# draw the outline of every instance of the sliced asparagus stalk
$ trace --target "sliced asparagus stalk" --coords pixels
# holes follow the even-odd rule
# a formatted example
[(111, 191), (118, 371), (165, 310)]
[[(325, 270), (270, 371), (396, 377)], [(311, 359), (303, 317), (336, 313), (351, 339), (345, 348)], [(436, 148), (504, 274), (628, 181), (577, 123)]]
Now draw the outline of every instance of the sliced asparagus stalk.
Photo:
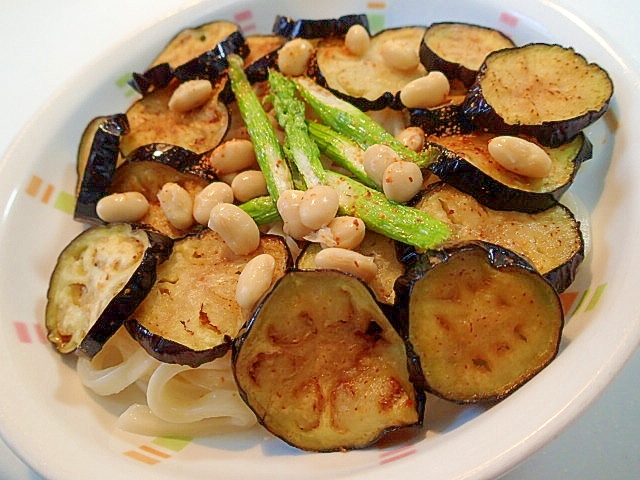
[(447, 224), (415, 208), (389, 201), (382, 193), (366, 186), (348, 177), (332, 171), (326, 171), (327, 184), (335, 189), (339, 195), (339, 210), (341, 214), (356, 216), (364, 221), (367, 228), (393, 239), (407, 244), (426, 249), (433, 248), (447, 239), (451, 233)]
[(349, 172), (360, 182), (379, 191), (380, 187), (366, 173), (363, 166), (364, 152), (359, 145), (347, 137), (338, 133), (332, 128), (326, 125), (316, 122), (308, 122), (308, 131), (309, 135), (319, 147), (320, 151), (336, 164)]
[(271, 196), (261, 196), (247, 201), (239, 205), (239, 207), (250, 215), (258, 225), (262, 225), (274, 222), (280, 218), (275, 201)]
[(331, 127), (338, 132), (349, 137), (364, 149), (374, 144), (384, 144), (394, 149), (401, 159), (413, 162), (424, 168), (437, 159), (441, 150), (436, 145), (428, 144), (425, 149), (419, 153), (410, 149), (363, 112), (351, 104), (338, 98), (329, 91), (320, 86), (310, 79), (305, 77), (300, 77), (295, 79), (300, 94), (311, 107), (323, 123)]
[(294, 164), (302, 177), (307, 187), (324, 184), (324, 167), (320, 160), (320, 153), (317, 145), (309, 136), (305, 119), (305, 105), (296, 95), (296, 87), (293, 82), (277, 71), (271, 70), (269, 74), (269, 83), (272, 93), (271, 97), (278, 122), (285, 132), (284, 152), (290, 162)]
[(228, 57), (229, 68), (228, 72), (232, 90), (235, 95), (238, 107), (254, 146), (258, 163), (265, 177), (268, 191), (271, 197), (276, 201), (281, 192), (293, 188), (293, 182), (290, 171), (275, 132), (260, 102), (247, 78), (243, 68), (244, 60), (240, 57), (234, 54)]

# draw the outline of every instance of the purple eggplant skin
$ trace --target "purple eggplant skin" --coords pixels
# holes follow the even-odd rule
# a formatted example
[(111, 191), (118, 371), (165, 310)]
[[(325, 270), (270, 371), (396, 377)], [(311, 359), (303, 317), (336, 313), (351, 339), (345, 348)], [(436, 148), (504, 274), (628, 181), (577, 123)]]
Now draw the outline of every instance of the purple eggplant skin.
[(128, 318), (123, 324), (131, 336), (148, 352), (155, 358), (165, 363), (184, 365), (194, 368), (223, 356), (231, 349), (232, 341), (232, 337), (226, 336), (223, 342), (209, 349), (197, 351), (182, 344), (163, 337), (150, 331), (133, 318)]
[(114, 176), (119, 157), (119, 150), (120, 138), (130, 130), (126, 114), (116, 114), (104, 118), (104, 122), (98, 127), (92, 142), (88, 159), (79, 185), (74, 213), (74, 220), (81, 222), (94, 225), (103, 223), (96, 213), (96, 206), (98, 202), (106, 193)]
[(144, 230), (149, 238), (150, 246), (145, 252), (142, 261), (130, 279), (119, 293), (105, 308), (97, 320), (89, 330), (76, 349), (77, 354), (92, 359), (102, 348), (106, 342), (123, 324), (125, 319), (129, 317), (144, 298), (156, 281), (156, 267), (170, 256), (173, 245), (173, 239), (145, 227), (132, 225), (132, 228)]
[(132, 73), (132, 78), (127, 82), (135, 91), (144, 96), (157, 89), (160, 89), (166, 87), (174, 76), (174, 72), (168, 63), (165, 62), (152, 67), (143, 73)]
[(338, 18), (314, 20), (308, 19), (294, 19), (280, 15), (276, 16), (272, 29), (272, 34), (279, 35), (289, 38), (300, 38), (309, 39), (344, 36), (351, 26), (356, 25), (362, 25), (369, 31), (369, 24), (367, 14), (350, 14)]
[(182, 82), (198, 79), (205, 79), (213, 82), (225, 72), (228, 66), (227, 57), (231, 54), (237, 54), (244, 58), (249, 54), (249, 48), (245, 42), (245, 38), (241, 31), (237, 30), (231, 34), (224, 40), (216, 45), (214, 49), (210, 50), (187, 62), (175, 68), (174, 72), (174, 76)]
[(143, 145), (132, 152), (125, 160), (129, 162), (134, 162), (153, 161), (167, 165), (183, 173), (192, 174), (201, 177), (210, 182), (216, 181), (218, 177), (210, 167), (207, 154), (200, 154), (183, 147), (164, 143), (152, 143), (154, 144)]
[(410, 125), (422, 128), (426, 135), (433, 135), (464, 134), (475, 130), (475, 128), (463, 113), (460, 104), (449, 104), (443, 106), (429, 109), (423, 108), (418, 108), (408, 109), (410, 121)]
[(531, 213), (540, 212), (556, 204), (560, 198), (570, 186), (581, 164), (592, 157), (593, 151), (593, 145), (584, 134), (579, 133), (583, 138), (583, 142), (579, 152), (574, 159), (575, 165), (572, 176), (566, 183), (551, 191), (543, 192), (533, 192), (510, 188), (480, 170), (466, 159), (443, 147), (438, 159), (427, 167), (431, 172), (442, 180), (463, 192), (471, 195), (484, 205), (495, 210), (514, 210)]

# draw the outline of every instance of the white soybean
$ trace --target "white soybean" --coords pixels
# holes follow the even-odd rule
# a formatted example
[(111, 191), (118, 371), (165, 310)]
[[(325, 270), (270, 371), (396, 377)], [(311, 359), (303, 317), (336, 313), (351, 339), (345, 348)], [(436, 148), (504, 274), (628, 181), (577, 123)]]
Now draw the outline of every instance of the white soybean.
[(381, 47), (381, 51), (380, 52), (385, 63), (396, 69), (406, 71), (414, 69), (418, 66), (420, 61), (418, 48), (414, 48), (409, 42), (401, 40), (387, 40)]
[(533, 143), (518, 137), (508, 136), (499, 136), (490, 140), (488, 144), (489, 153), (501, 166), (510, 171), (517, 174), (533, 178), (544, 178), (550, 173), (552, 166), (552, 160), (545, 150)]
[(211, 209), (208, 227), (220, 235), (227, 246), (237, 255), (248, 255), (257, 249), (260, 243), (260, 232), (258, 226), (249, 214), (236, 205), (229, 203), (219, 203)]
[(357, 24), (351, 26), (348, 30), (345, 36), (345, 45), (348, 50), (355, 55), (362, 56), (366, 53), (370, 45), (370, 35), (366, 28), (361, 25)]
[(428, 108), (443, 104), (450, 91), (450, 85), (448, 79), (442, 72), (436, 71), (431, 71), (425, 76), (416, 79), (410, 82), (403, 87), (400, 92), (400, 100), (407, 108)]
[(299, 240), (310, 233), (313, 230), (301, 223), (300, 216), (300, 204), (305, 192), (300, 190), (286, 190), (280, 193), (276, 204), (279, 214), (283, 221), (283, 232), (287, 235)]
[(307, 39), (297, 38), (287, 42), (278, 52), (277, 64), (280, 71), (285, 75), (298, 76), (304, 74), (305, 72), (313, 50), (313, 46)]
[(299, 205), (299, 215), (301, 223), (312, 230), (316, 230), (328, 224), (335, 216), (337, 212), (339, 204), (339, 197), (337, 192), (331, 187), (324, 185), (317, 185), (305, 191)]
[(193, 200), (190, 194), (182, 187), (178, 184), (173, 182), (167, 182), (162, 186), (161, 190), (157, 193), (157, 197), (160, 203), (162, 209), (169, 222), (177, 229), (185, 229), (190, 227), (194, 223), (193, 214)]
[(355, 275), (364, 281), (367, 282), (373, 279), (377, 273), (377, 267), (374, 261), (373, 257), (366, 256), (352, 250), (341, 248), (332, 247), (323, 249), (315, 255), (315, 261), (316, 269), (332, 269)]
[(218, 175), (224, 175), (245, 170), (252, 167), (256, 164), (256, 158), (253, 144), (250, 140), (242, 139), (232, 139), (224, 142), (214, 149), (211, 153), (209, 159), (211, 166)]
[(254, 198), (268, 194), (266, 182), (264, 175), (261, 170), (246, 170), (239, 173), (232, 179), (231, 188), (236, 199), (241, 202), (245, 202)]
[(365, 237), (366, 229), (364, 222), (359, 218), (351, 216), (340, 216), (334, 218), (328, 225), (331, 231), (334, 243), (337, 248), (353, 249), (357, 247), (361, 244)]
[(425, 141), (425, 134), (421, 127), (413, 126), (404, 129), (395, 137), (400, 141), (406, 146), (413, 151), (419, 152), (423, 149)]
[(216, 181), (218, 182), (212, 182), (195, 195), (193, 205), (193, 218), (200, 224), (205, 225), (208, 223), (212, 207), (220, 203), (233, 203), (234, 195), (232, 188), (224, 182)]
[(115, 193), (101, 198), (97, 203), (96, 208), (96, 212), (99, 218), (106, 222), (135, 222), (143, 218), (146, 214), (149, 208), (149, 204), (145, 196), (141, 192), (131, 192)]
[(200, 79), (196, 80), (191, 80), (180, 84), (173, 93), (168, 103), (169, 109), (174, 112), (183, 113), (190, 111), (205, 104), (211, 96), (213, 91), (212, 84), (207, 80)]
[(379, 185), (382, 185), (384, 171), (392, 163), (400, 160), (398, 154), (389, 146), (381, 144), (374, 144), (367, 148), (364, 153), (363, 162), (363, 168), (368, 176)]
[(390, 200), (401, 203), (406, 202), (414, 197), (420, 191), (423, 181), (422, 173), (419, 167), (413, 162), (399, 161), (391, 164), (384, 171), (382, 186), (386, 197)]
[(245, 266), (239, 276), (235, 294), (237, 303), (244, 309), (248, 310), (253, 308), (260, 299), (268, 290), (271, 285), (276, 264), (274, 257), (269, 254), (260, 254), (249, 261)]

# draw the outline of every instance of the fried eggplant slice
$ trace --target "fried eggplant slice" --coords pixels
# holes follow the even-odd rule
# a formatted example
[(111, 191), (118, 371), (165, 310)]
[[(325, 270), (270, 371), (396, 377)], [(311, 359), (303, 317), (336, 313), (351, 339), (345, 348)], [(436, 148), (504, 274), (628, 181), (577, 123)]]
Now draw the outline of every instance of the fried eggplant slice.
[(368, 29), (369, 28), (368, 17), (364, 14), (349, 14), (338, 18), (324, 19), (295, 19), (286, 16), (278, 15), (275, 20), (272, 29), (272, 33), (276, 35), (288, 38), (297, 38), (314, 39), (340, 36), (344, 36), (352, 25), (361, 25)]
[(97, 117), (90, 122), (83, 133), (78, 150), (76, 166), (77, 175), (76, 192), (76, 202), (74, 210), (74, 219), (87, 224), (99, 224), (103, 223), (96, 213), (97, 202), (105, 195), (113, 179), (117, 165), (121, 162), (119, 147), (121, 138), (129, 129), (127, 118), (123, 113), (114, 115)]
[(49, 341), (53, 343), (60, 353), (70, 353), (76, 351), (91, 358), (96, 354), (146, 296), (155, 281), (157, 266), (170, 255), (172, 244), (171, 239), (152, 231), (126, 224), (96, 225), (84, 231), (68, 244), (59, 256), (48, 287), (45, 321)]
[(449, 224), (451, 229), (450, 242), (456, 243), (473, 240), (481, 240), (502, 246), (527, 258), (533, 265), (554, 287), (559, 292), (564, 291), (574, 280), (578, 269), (584, 259), (584, 242), (579, 224), (570, 210), (560, 204), (538, 213), (493, 210), (482, 205), (470, 195), (466, 194), (447, 184), (439, 182), (429, 186), (415, 206), (420, 209)]
[(425, 399), (410, 381), (405, 344), (376, 302), (370, 290), (355, 277), (332, 270), (296, 271), (288, 273), (279, 281), (258, 308), (242, 333), (235, 342), (232, 359), (235, 377), (242, 397), (266, 429), (289, 444), (304, 450), (317, 451), (337, 451), (364, 447), (378, 440), (386, 431), (421, 424)]
[(161, 64), (166, 63), (173, 69), (178, 67), (214, 48), (220, 43), (239, 30), (238, 25), (228, 21), (221, 20), (208, 23), (192, 28), (187, 28), (181, 31), (166, 45), (162, 51), (153, 61), (151, 67)]
[(474, 125), (487, 131), (503, 134), (522, 134), (534, 137), (543, 145), (555, 147), (573, 139), (579, 132), (602, 116), (607, 109), (613, 93), (613, 83), (607, 72), (595, 63), (588, 63), (586, 59), (571, 48), (548, 44), (536, 43), (497, 51), (488, 55), (465, 99), (463, 110)]
[[(429, 166), (430, 170), (442, 180), (475, 197), (478, 201), (492, 209), (501, 210), (515, 210), (533, 213), (552, 207), (572, 183), (582, 163), (592, 157), (592, 145), (585, 135), (580, 133), (571, 141), (554, 148), (542, 147), (551, 158), (552, 166), (549, 174), (541, 178), (527, 177), (510, 171), (501, 166), (489, 153), (488, 142), (497, 135), (475, 130), (466, 134), (430, 136), (428, 140), (445, 148), (445, 153)], [(526, 139), (535, 142), (533, 138)]]
[[(419, 61), (420, 44), (426, 28), (416, 26), (386, 29), (373, 36), (367, 52), (362, 57), (352, 53), (344, 46), (344, 38), (338, 37), (326, 39), (320, 42), (316, 50), (314, 63), (310, 68), (310, 76), (337, 96), (350, 102), (362, 110), (380, 110), (386, 107), (401, 109), (402, 105), (398, 97), (401, 89), (411, 81), (423, 76), (428, 72)], [(401, 69), (388, 63), (384, 58), (390, 55), (384, 52), (388, 45), (398, 45), (406, 49), (415, 49), (416, 64), (413, 68)]]
[(143, 194), (149, 203), (149, 208), (144, 217), (137, 222), (148, 226), (172, 238), (178, 238), (200, 227), (195, 223), (186, 229), (178, 228), (171, 223), (165, 214), (160, 204), (157, 194), (166, 183), (176, 183), (190, 193), (192, 198), (210, 183), (209, 178), (186, 172), (182, 172), (170, 165), (157, 161), (128, 161), (122, 164), (116, 171), (112, 182), (107, 193), (139, 192)]
[(504, 248), (484, 242), (470, 242), (437, 251), (426, 252), (396, 283), (397, 305), (402, 317), (401, 324), (413, 352), (417, 357), (423, 380), (422, 388), (445, 399), (460, 403), (501, 400), (525, 383), (551, 362), (558, 352), (564, 320), (562, 307), (557, 292), (525, 259)]
[(426, 31), (420, 49), (420, 60), (428, 71), (436, 70), (445, 74), (449, 80), (460, 80), (465, 87), (469, 87), (475, 80), (477, 74), (487, 55), (496, 50), (515, 47), (513, 41), (500, 31), (488, 27), (458, 22), (441, 22), (430, 25)]
[(235, 300), (235, 293), (239, 274), (253, 256), (265, 253), (272, 255), (276, 260), (274, 281), (281, 277), (292, 264), (291, 256), (283, 238), (271, 235), (263, 235), (258, 249), (250, 255), (239, 256), (232, 254), (220, 236), (211, 230), (205, 229), (200, 232), (176, 240), (171, 256), (158, 269), (156, 282), (145, 299), (125, 323), (127, 330), (152, 356), (164, 362), (180, 364), (195, 367), (224, 355), (246, 319), (245, 313)]
[[(361, 244), (354, 250), (364, 255), (373, 257), (377, 268), (376, 276), (368, 284), (378, 301), (391, 306), (394, 302), (395, 294), (393, 287), (395, 281), (405, 270), (404, 264), (398, 259), (397, 250), (397, 242), (385, 236), (369, 230), (366, 234)], [(319, 243), (308, 243), (301, 251), (296, 261), (296, 268), (303, 270), (315, 270), (315, 255), (320, 251), (321, 247)]]
[(220, 142), (226, 133), (229, 123), (229, 111), (219, 97), (226, 85), (226, 78), (220, 78), (213, 86), (213, 91), (208, 101), (202, 105), (186, 112), (177, 112), (169, 109), (169, 100), (180, 83), (176, 79), (164, 88), (156, 90), (135, 102), (126, 112), (130, 127), (130, 131), (121, 138), (120, 147), (122, 154), (126, 157), (139, 147), (149, 144), (164, 143), (182, 147), (197, 153), (203, 153), (214, 149)]

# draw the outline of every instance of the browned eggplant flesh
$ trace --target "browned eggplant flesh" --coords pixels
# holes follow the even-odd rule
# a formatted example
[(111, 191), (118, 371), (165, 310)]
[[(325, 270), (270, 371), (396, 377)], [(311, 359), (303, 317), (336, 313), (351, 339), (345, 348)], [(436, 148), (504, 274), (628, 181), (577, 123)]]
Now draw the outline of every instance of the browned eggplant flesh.
[(421, 46), (421, 61), (428, 71), (442, 71), (451, 81), (460, 80), (467, 88), (472, 84), (480, 68), (488, 54), (497, 50), (516, 46), (510, 38), (500, 31), (483, 26), (456, 22), (441, 22), (430, 25), (426, 31)]
[(96, 354), (130, 314), (145, 297), (155, 281), (157, 265), (166, 259), (171, 251), (172, 241), (168, 238), (151, 231), (125, 224), (111, 224), (91, 227), (72, 240), (59, 256), (48, 288), (45, 321), (49, 339), (61, 353), (70, 353), (76, 350), (91, 357)]
[(487, 57), (465, 101), (464, 108), (466, 114), (477, 127), (496, 133), (524, 134), (536, 137), (543, 145), (556, 146), (572, 139), (583, 129), (602, 116), (607, 109), (613, 92), (613, 84), (607, 72), (596, 64), (587, 62), (585, 58), (570, 48), (549, 44), (535, 43), (494, 52)]
[(462, 192), (447, 184), (440, 182), (431, 185), (415, 206), (448, 223), (451, 228), (450, 242), (481, 240), (496, 244), (509, 249), (527, 258), (533, 265), (554, 287), (559, 292), (565, 290), (573, 281), (584, 258), (584, 243), (579, 224), (569, 209), (560, 204), (538, 213), (492, 210), (476, 201), (473, 197)]
[(403, 303), (405, 324), (408, 340), (418, 358), (425, 389), (446, 399), (461, 403), (500, 400), (521, 386), (547, 365), (557, 354), (564, 320), (562, 308), (557, 291), (522, 258), (505, 249), (483, 242), (470, 242), (441, 251), (425, 253), (397, 283), (398, 297)]
[(369, 289), (355, 277), (332, 270), (293, 271), (284, 276), (259, 307), (235, 345), (233, 363), (236, 380), (242, 396), (265, 428), (288, 443), (304, 450), (331, 451), (365, 447), (380, 438), (385, 431), (420, 424), (424, 405), (410, 380), (404, 342), (377, 305)]
[(582, 163), (592, 157), (592, 144), (584, 134), (579, 134), (571, 141), (554, 148), (540, 146), (534, 138), (517, 137), (531, 144), (537, 145), (549, 159), (550, 169), (544, 176), (534, 177), (515, 172), (506, 168), (494, 158), (489, 147), (491, 140), (498, 139), (498, 135), (475, 130), (469, 133), (427, 137), (430, 141), (445, 148), (447, 152), (430, 165), (429, 170), (444, 181), (473, 196), (484, 205), (497, 210), (514, 210), (528, 212), (542, 211), (553, 206), (572, 183)]
[(251, 255), (235, 255), (229, 251), (221, 237), (211, 230), (206, 229), (201, 232), (176, 240), (171, 256), (157, 269), (157, 280), (145, 298), (125, 324), (130, 333), (153, 356), (166, 363), (177, 363), (194, 367), (224, 355), (246, 319), (245, 314), (236, 300), (236, 290), (239, 274), (247, 263), (255, 256), (264, 253), (269, 254), (276, 260), (273, 281), (279, 279), (292, 264), (289, 250), (281, 237), (266, 235), (262, 237), (259, 248)]

